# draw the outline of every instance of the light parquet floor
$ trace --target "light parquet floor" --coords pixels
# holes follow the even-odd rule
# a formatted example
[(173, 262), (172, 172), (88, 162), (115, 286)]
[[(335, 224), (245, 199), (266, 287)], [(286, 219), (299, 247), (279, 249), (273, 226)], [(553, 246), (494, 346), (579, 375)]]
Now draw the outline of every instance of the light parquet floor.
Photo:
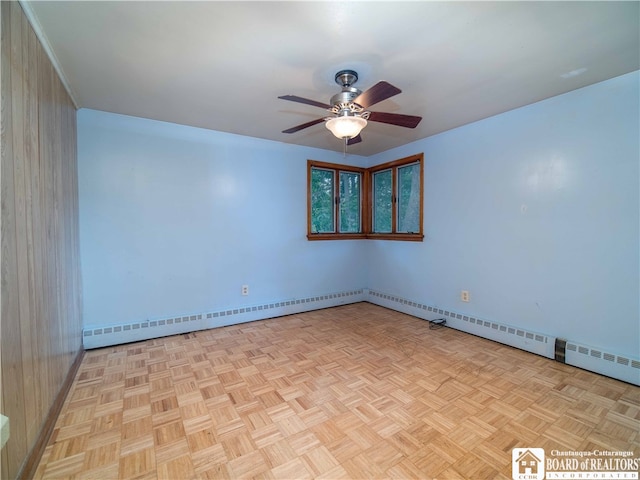
[(420, 478), (463, 479), (511, 478), (511, 451), (515, 446), (565, 450), (632, 450), (640, 457), (640, 388), (447, 328), (430, 330), (427, 322), (365, 302), (268, 320), (96, 350), (87, 351), (36, 473), (36, 478), (125, 479), (249, 478), (262, 479)]

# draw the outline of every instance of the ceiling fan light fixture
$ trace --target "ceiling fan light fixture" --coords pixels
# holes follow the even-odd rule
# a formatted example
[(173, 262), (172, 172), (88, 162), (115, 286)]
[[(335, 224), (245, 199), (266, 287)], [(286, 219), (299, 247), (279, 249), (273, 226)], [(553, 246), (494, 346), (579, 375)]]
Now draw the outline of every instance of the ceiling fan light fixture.
[(335, 82), (341, 86), (341, 91), (331, 97), (330, 103), (326, 104), (313, 100), (293, 95), (280, 96), (277, 98), (323, 108), (329, 111), (330, 116), (313, 120), (282, 131), (282, 133), (291, 134), (323, 122), (336, 138), (344, 140), (345, 146), (361, 142), (360, 132), (366, 127), (369, 120), (409, 128), (416, 128), (422, 117), (381, 112), (374, 112), (366, 111), (369, 107), (401, 93), (401, 90), (385, 81), (381, 81), (363, 92), (354, 86), (359, 76), (352, 70), (342, 70), (335, 75)]
[(363, 117), (353, 115), (355, 116), (341, 116), (330, 118), (325, 122), (326, 127), (332, 132), (334, 136), (340, 139), (350, 139), (359, 135), (362, 130), (367, 124), (367, 120)]

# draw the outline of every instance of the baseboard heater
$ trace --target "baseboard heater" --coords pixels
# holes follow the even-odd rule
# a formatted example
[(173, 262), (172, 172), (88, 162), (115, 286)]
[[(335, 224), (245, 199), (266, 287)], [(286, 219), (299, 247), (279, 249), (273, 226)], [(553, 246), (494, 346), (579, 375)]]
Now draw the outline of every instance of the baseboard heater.
[(631, 358), (630, 356), (620, 355), (606, 352), (599, 348), (581, 344), (567, 340), (566, 344), (565, 355), (565, 363), (574, 366), (598, 373), (636, 385), (640, 386), (640, 359)]
[(164, 318), (151, 319), (138, 322), (122, 323), (112, 325), (85, 327), (83, 331), (83, 345), (85, 350), (134, 342), (180, 334), (260, 320), (309, 311), (364, 301), (364, 289), (353, 290), (307, 297), (276, 301), (247, 306), (241, 306), (202, 313), (181, 315)]
[(517, 348), (564, 363), (640, 386), (640, 359), (608, 352), (596, 347), (580, 344), (567, 339), (558, 338), (420, 303), (368, 289), (356, 290), (226, 309), (217, 311), (97, 327), (84, 327), (83, 332), (84, 349), (91, 349), (230, 325), (364, 301), (379, 305), (429, 321), (430, 328), (449, 327)]
[(369, 289), (366, 293), (370, 302), (426, 320), (439, 317), (446, 319), (446, 326), (504, 344), (560, 362), (640, 386), (640, 359), (604, 351), (600, 348), (579, 344), (568, 339), (558, 338), (549, 335), (495, 322), (421, 303)]
[(555, 338), (546, 335), (499, 323), (486, 320), (440, 308), (381, 293), (373, 290), (368, 290), (368, 301), (383, 306), (427, 320), (442, 319), (446, 320), (446, 326), (462, 331), (552, 359), (554, 355), (553, 351)]

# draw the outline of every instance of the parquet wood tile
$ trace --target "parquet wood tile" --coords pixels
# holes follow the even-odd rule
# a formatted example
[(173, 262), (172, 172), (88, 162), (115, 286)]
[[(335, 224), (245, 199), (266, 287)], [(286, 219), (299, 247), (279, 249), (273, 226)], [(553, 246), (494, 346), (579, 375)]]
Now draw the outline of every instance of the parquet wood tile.
[(640, 457), (640, 388), (446, 328), (430, 330), (424, 321), (369, 304), (363, 303), (87, 352), (36, 473), (38, 479), (68, 478), (133, 479), (278, 479), (425, 478), (458, 479), (511, 478), (511, 450), (518, 447), (572, 450), (631, 450)]

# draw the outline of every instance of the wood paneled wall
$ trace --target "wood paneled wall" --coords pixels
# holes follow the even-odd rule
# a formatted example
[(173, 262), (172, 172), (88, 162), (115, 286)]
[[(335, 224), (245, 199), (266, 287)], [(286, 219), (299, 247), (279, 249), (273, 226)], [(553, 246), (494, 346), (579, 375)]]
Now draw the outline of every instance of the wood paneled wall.
[(76, 110), (18, 2), (1, 1), (1, 8), (1, 156), (1, 330), (1, 412), (10, 418), (10, 440), (1, 452), (1, 479), (16, 478), (25, 465), (70, 370), (81, 350), (81, 298), (80, 291), (76, 135)]

